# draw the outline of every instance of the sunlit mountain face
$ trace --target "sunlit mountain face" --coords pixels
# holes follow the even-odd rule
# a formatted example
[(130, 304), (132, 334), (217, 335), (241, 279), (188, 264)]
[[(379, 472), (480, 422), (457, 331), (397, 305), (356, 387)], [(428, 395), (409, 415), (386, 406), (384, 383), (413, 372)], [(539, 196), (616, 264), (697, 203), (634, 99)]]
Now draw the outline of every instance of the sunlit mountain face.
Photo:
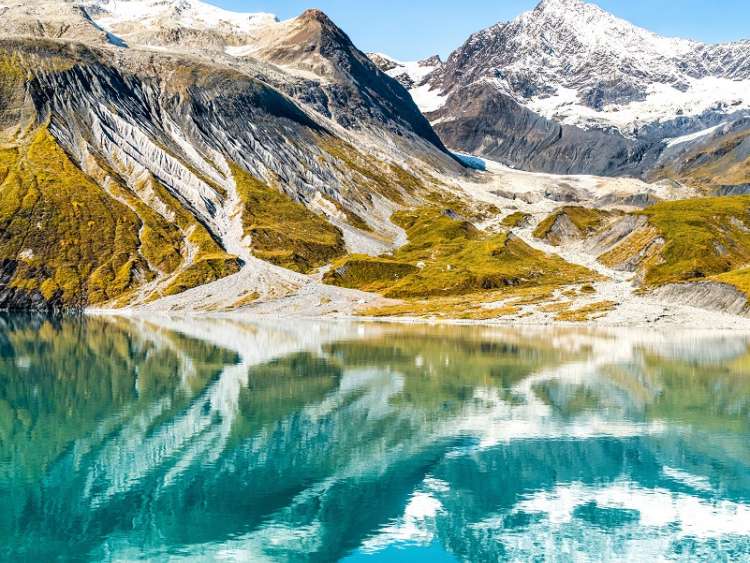
[(750, 337), (719, 334), (434, 327), (312, 322), (245, 324), (223, 319), (189, 320), (177, 318), (59, 320), (6, 317), (0, 327), (0, 560), (91, 560), (370, 561), (403, 560), (465, 561), (532, 560), (553, 553), (560, 560), (735, 560), (750, 556)]

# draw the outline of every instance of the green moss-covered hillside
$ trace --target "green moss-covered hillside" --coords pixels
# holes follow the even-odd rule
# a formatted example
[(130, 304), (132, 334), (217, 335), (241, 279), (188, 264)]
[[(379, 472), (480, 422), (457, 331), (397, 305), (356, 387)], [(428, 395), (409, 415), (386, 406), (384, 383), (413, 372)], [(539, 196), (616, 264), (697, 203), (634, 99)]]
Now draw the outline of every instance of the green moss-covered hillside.
[(659, 259), (651, 264), (645, 275), (645, 284), (655, 285), (701, 279), (735, 270), (750, 264), (750, 196), (735, 196), (694, 199), (660, 203), (642, 212), (664, 240)]
[(342, 232), (337, 228), (299, 203), (265, 184), (238, 166), (233, 166), (232, 170), (243, 207), (243, 225), (245, 233), (251, 240), (251, 250), (257, 257), (283, 267), (300, 272), (308, 272), (344, 254), (345, 246)]
[(577, 206), (566, 206), (554, 212), (541, 221), (533, 233), (536, 238), (543, 239), (555, 245), (560, 244), (563, 240), (563, 233), (572, 238), (580, 238), (590, 235), (605, 226), (607, 222), (615, 213), (608, 211)]
[(598, 258), (601, 262), (612, 267), (619, 267), (629, 263), (638, 269), (643, 287), (650, 288), (676, 283), (700, 281), (716, 281), (733, 285), (750, 296), (750, 196), (724, 196), (661, 202), (637, 214), (646, 217), (647, 221)]
[(75, 166), (46, 130), (40, 130), (26, 145), (0, 150), (0, 257), (3, 273), (4, 296), (25, 295), (27, 300), (81, 306), (117, 297), (148, 276), (148, 266), (138, 252), (138, 234), (141, 224), (138, 216), (125, 205), (113, 199)]
[(419, 298), (463, 295), (479, 292), (487, 292), (504, 288), (537, 285), (574, 283), (592, 279), (595, 275), (584, 268), (569, 264), (556, 257), (549, 256), (531, 248), (515, 236), (507, 233), (489, 234), (479, 230), (470, 223), (438, 208), (426, 207), (395, 213), (392, 220), (406, 231), (409, 242), (389, 256), (375, 258), (363, 256), (349, 256), (335, 262), (325, 277), (327, 283), (347, 287), (379, 292), (388, 297), (401, 298)]
[[(168, 221), (141, 202), (128, 190), (115, 182), (108, 192), (74, 164), (48, 131), (42, 128), (18, 145), (0, 150), (0, 308), (80, 308), (126, 297), (144, 284), (162, 276), (177, 272), (167, 288), (159, 293), (172, 294), (235, 272), (240, 267), (237, 259), (227, 254), (210, 236), (204, 227), (185, 211), (161, 188), (160, 198), (176, 212), (175, 222)], [(192, 263), (180, 269), (186, 252), (185, 244), (190, 244), (196, 249)]]

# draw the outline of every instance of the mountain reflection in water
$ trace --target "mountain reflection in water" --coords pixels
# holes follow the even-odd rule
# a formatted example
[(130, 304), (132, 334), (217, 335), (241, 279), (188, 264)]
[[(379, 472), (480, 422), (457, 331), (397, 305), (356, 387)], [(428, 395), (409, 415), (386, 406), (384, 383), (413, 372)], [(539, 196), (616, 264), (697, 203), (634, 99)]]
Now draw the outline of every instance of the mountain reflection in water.
[(239, 560), (243, 561), (530, 560), (545, 554), (553, 560), (739, 559), (750, 556), (750, 336), (704, 333), (414, 326), (322, 322), (242, 323), (225, 319), (148, 318), (93, 318), (73, 320), (8, 317), (0, 319), (0, 497), (0, 560)]

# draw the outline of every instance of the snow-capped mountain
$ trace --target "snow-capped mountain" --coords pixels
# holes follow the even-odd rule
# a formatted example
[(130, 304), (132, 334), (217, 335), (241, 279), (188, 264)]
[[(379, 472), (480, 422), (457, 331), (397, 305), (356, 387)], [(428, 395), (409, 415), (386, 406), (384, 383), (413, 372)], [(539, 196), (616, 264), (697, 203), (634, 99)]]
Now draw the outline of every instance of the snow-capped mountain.
[(387, 55), (379, 53), (367, 53), (368, 57), (384, 72), (390, 76), (398, 80), (401, 84), (410, 89), (420, 85), (433, 72), (442, 64), (438, 56), (420, 61), (415, 61), (405, 62), (397, 60)]
[(432, 86), (427, 83), (429, 78), (442, 68), (443, 62), (437, 54), (424, 60), (403, 62), (381, 53), (368, 53), (368, 57), (385, 73), (398, 81), (409, 90), (416, 104), (425, 112), (433, 111), (440, 107), (440, 99), (435, 97)]
[(223, 29), (237, 33), (249, 33), (261, 26), (276, 22), (277, 18), (273, 14), (263, 13), (241, 13), (229, 11), (198, 0), (97, 0), (85, 1), (80, 3), (85, 6), (97, 23), (107, 28), (138, 24), (145, 26), (161, 26), (167, 24), (175, 26), (209, 29)]
[(640, 126), (656, 121), (696, 115), (713, 110), (733, 111), (750, 108), (750, 42), (719, 45), (708, 45), (688, 40), (662, 37), (617, 18), (595, 5), (576, 0), (543, 0), (534, 10), (523, 14), (511, 22), (496, 25), (471, 36), (465, 44), (451, 55), (446, 64), (430, 78), (431, 87), (445, 94), (457, 88), (482, 80), (488, 81), (541, 115), (566, 124), (585, 126), (614, 126), (627, 135), (636, 135)]
[(159, 38), (171, 37), (173, 42), (183, 38), (174, 30), (189, 30), (195, 34), (204, 34), (205, 47), (209, 48), (218, 46), (223, 42), (231, 45), (245, 41), (247, 36), (262, 27), (277, 22), (275, 15), (264, 13), (241, 13), (229, 11), (198, 0), (80, 0), (79, 4), (87, 11), (96, 24), (116, 37), (126, 41), (132, 40), (138, 43), (160, 43)]
[[(555, 172), (627, 173), (643, 169), (658, 158), (660, 145), (750, 114), (750, 41), (713, 45), (688, 40), (662, 37), (614, 16), (595, 5), (578, 0), (543, 0), (536, 8), (512, 20), (475, 33), (412, 92), (415, 100), (429, 116), (448, 145), (469, 152), (478, 152), (520, 167), (548, 170), (556, 160)], [(519, 148), (513, 127), (533, 130), (532, 138), (524, 138), (530, 154)], [(565, 147), (546, 158), (539, 154), (563, 133)], [(595, 150), (607, 153), (597, 165), (583, 155)], [(506, 115), (498, 122), (496, 112), (501, 105)], [(568, 146), (568, 139), (579, 148)]]

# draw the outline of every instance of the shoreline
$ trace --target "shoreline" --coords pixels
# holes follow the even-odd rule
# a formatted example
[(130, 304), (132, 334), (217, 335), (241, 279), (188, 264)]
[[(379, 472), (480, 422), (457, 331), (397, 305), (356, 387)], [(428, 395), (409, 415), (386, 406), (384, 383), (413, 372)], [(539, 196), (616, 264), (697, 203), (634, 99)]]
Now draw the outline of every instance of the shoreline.
[(750, 334), (750, 318), (711, 311), (703, 311), (712, 317), (712, 323), (705, 323), (707, 319), (695, 318), (693, 323), (678, 322), (665, 319), (655, 321), (628, 322), (621, 320), (607, 321), (606, 317), (584, 322), (548, 321), (537, 319), (486, 319), (482, 320), (450, 318), (399, 317), (393, 316), (380, 317), (347, 315), (329, 315), (281, 314), (277, 315), (255, 314), (249, 311), (241, 312), (220, 312), (185, 310), (140, 310), (136, 308), (110, 309), (101, 309), (91, 308), (83, 311), (84, 316), (106, 316), (144, 319), (148, 318), (171, 317), (224, 320), (253, 323), (273, 321), (338, 322), (377, 324), (437, 326), (455, 326), (489, 328), (528, 328), (532, 329), (631, 330), (649, 329), (654, 331), (675, 330), (695, 332), (716, 331), (739, 334), (746, 333)]

